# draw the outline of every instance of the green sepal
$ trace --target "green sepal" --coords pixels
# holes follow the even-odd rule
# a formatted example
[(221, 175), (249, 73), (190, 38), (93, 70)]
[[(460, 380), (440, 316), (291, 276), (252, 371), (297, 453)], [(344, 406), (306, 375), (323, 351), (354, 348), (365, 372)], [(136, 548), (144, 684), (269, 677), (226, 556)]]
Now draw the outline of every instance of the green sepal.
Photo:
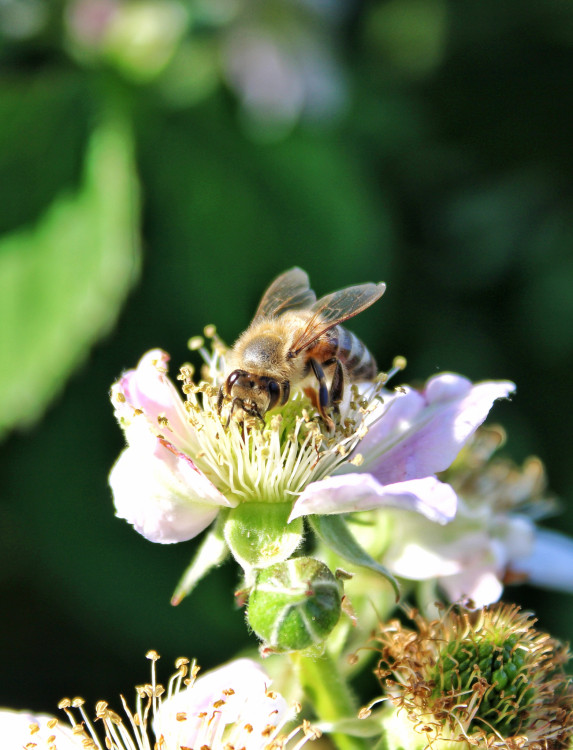
[(304, 529), (301, 517), (288, 524), (288, 518), (292, 509), (292, 503), (247, 502), (231, 509), (224, 524), (224, 536), (230, 551), (246, 572), (254, 568), (265, 568), (288, 559), (302, 542)]
[(340, 515), (314, 515), (306, 517), (314, 531), (324, 544), (341, 557), (352, 564), (369, 569), (383, 576), (391, 584), (396, 596), (396, 601), (400, 600), (400, 592), (398, 582), (384, 566), (374, 560), (358, 543), (350, 532), (346, 523)]
[(222, 524), (217, 523), (210, 531), (205, 534), (201, 543), (190, 563), (177, 585), (171, 599), (171, 604), (176, 607), (195, 587), (201, 579), (215, 567), (223, 563), (230, 553), (223, 535)]

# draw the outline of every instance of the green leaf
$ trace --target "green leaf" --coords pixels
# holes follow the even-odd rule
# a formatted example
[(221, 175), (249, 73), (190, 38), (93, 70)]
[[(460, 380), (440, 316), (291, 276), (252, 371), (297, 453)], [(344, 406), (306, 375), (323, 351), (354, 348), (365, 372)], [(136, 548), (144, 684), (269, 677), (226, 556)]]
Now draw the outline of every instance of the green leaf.
[(77, 188), (80, 180), (84, 154), (93, 116), (91, 111), (92, 99), (87, 93), (85, 79), (80, 72), (60, 69), (56, 72), (52, 66), (39, 66), (39, 70), (23, 72), (20, 76), (0, 76), (0, 183), (3, 187), (0, 205), (0, 234), (13, 231), (30, 222), (35, 221), (49, 206), (60, 191), (69, 188)]
[(222, 532), (221, 524), (217, 524), (213, 529), (206, 533), (194, 557), (178, 583), (171, 600), (172, 606), (177, 606), (195, 587), (203, 577), (227, 558), (229, 551)]
[(314, 531), (323, 542), (338, 555), (354, 565), (367, 568), (382, 575), (393, 587), (397, 601), (401, 598), (397, 581), (386, 568), (374, 560), (355, 540), (342, 517), (338, 515), (314, 515), (307, 517)]
[(82, 182), (77, 191), (58, 195), (34, 226), (23, 227), (0, 238), (0, 348), (4, 365), (0, 371), (0, 434), (16, 425), (27, 425), (38, 417), (69, 375), (85, 357), (91, 345), (111, 328), (139, 268), (139, 246), (137, 232), (139, 213), (138, 186), (135, 174), (132, 138), (128, 123), (115, 111), (100, 123), (91, 135), (86, 154)]

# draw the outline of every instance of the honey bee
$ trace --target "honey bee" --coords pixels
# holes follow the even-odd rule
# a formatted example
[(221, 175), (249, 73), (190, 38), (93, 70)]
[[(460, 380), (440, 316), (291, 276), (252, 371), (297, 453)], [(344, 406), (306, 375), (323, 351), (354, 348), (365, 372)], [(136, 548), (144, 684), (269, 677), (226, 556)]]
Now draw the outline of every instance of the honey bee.
[[(323, 297), (317, 301), (306, 273), (296, 266), (282, 274), (272, 283), (264, 294), (251, 324), (235, 343), (229, 356), (225, 380), (219, 391), (217, 405), (220, 414), (226, 395), (231, 401), (229, 420), (234, 413), (241, 420), (246, 415), (263, 419), (266, 412), (287, 403), (293, 387), (301, 387), (312, 400), (328, 429), (334, 431), (334, 422), (326, 411), (331, 407), (336, 411), (343, 397), (345, 383), (372, 379), (377, 371), (375, 360), (363, 343), (340, 324), (364, 310), (381, 297), (385, 290), (385, 284), (369, 283), (346, 288)], [(312, 386), (313, 377), (318, 383), (318, 392)], [(330, 387), (325, 372), (329, 374)]]

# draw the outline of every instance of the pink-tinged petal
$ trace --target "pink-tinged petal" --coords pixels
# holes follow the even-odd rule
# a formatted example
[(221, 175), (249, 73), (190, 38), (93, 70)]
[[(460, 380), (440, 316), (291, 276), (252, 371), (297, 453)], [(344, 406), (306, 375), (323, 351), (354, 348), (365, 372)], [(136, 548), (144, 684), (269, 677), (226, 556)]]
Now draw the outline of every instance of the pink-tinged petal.
[(21, 750), (32, 747), (36, 750), (82, 750), (83, 744), (81, 739), (73, 735), (72, 729), (51, 716), (34, 714), (24, 711), (13, 711), (5, 709), (0, 709), (0, 734), (2, 750)]
[(173, 543), (191, 539), (205, 529), (215, 518), (221, 507), (233, 507), (231, 503), (193, 463), (189, 457), (179, 451), (171, 444), (150, 434), (141, 432), (136, 443), (131, 445), (121, 455), (110, 473), (109, 482), (113, 492), (117, 516), (126, 520), (141, 534), (152, 542)]
[(531, 553), (527, 557), (511, 560), (510, 573), (518, 576), (525, 576), (530, 583), (552, 589), (573, 593), (573, 539), (555, 531), (544, 529), (537, 529)]
[[(387, 399), (382, 415), (373, 423), (358, 449), (365, 460), (360, 470), (370, 471), (383, 485), (416, 479), (435, 474), (449, 467), (465, 443), (487, 416), (495, 400), (509, 396), (515, 389), (515, 385), (507, 381), (485, 382), (475, 385), (465, 378), (454, 374), (441, 374), (431, 379), (421, 393), (407, 389), (402, 393), (397, 393)], [(353, 467), (346, 465), (345, 471), (354, 471)]]
[(434, 476), (383, 486), (370, 474), (349, 474), (340, 476), (335, 476), (310, 484), (303, 492), (294, 505), (289, 521), (301, 516), (314, 514), (323, 515), (354, 512), (390, 507), (416, 511), (434, 521), (446, 523), (454, 517), (457, 504), (457, 497), (453, 489), (448, 485), (439, 481)]
[(194, 437), (183, 402), (177, 389), (167, 376), (169, 357), (163, 350), (156, 349), (148, 352), (142, 357), (135, 369), (127, 371), (112, 388), (111, 399), (116, 411), (116, 416), (125, 428), (134, 417), (142, 413), (156, 433), (160, 432), (181, 448), (193, 442)]
[[(163, 702), (154, 722), (154, 731), (156, 738), (163, 737), (167, 748), (192, 747), (222, 747), (219, 740), (226, 726), (233, 724), (234, 739), (233, 746), (259, 748), (270, 747), (269, 726), (279, 727), (292, 715), (285, 700), (279, 693), (269, 691), (271, 680), (261, 666), (249, 659), (238, 659), (220, 668), (200, 676), (192, 685)], [(180, 720), (182, 713), (186, 718), (185, 722)], [(216, 722), (211, 719), (216, 715)]]

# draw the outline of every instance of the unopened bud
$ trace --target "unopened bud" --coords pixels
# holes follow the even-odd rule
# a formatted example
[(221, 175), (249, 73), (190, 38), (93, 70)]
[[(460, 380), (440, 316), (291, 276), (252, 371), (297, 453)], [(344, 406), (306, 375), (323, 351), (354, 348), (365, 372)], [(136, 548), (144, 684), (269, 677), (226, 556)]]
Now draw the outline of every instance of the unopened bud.
[(255, 632), (272, 650), (281, 652), (301, 650), (322, 643), (328, 636), (338, 621), (341, 614), (342, 584), (323, 562), (305, 557), (292, 559), (272, 566), (259, 572), (254, 589), (250, 594), (247, 617), (249, 624)]

